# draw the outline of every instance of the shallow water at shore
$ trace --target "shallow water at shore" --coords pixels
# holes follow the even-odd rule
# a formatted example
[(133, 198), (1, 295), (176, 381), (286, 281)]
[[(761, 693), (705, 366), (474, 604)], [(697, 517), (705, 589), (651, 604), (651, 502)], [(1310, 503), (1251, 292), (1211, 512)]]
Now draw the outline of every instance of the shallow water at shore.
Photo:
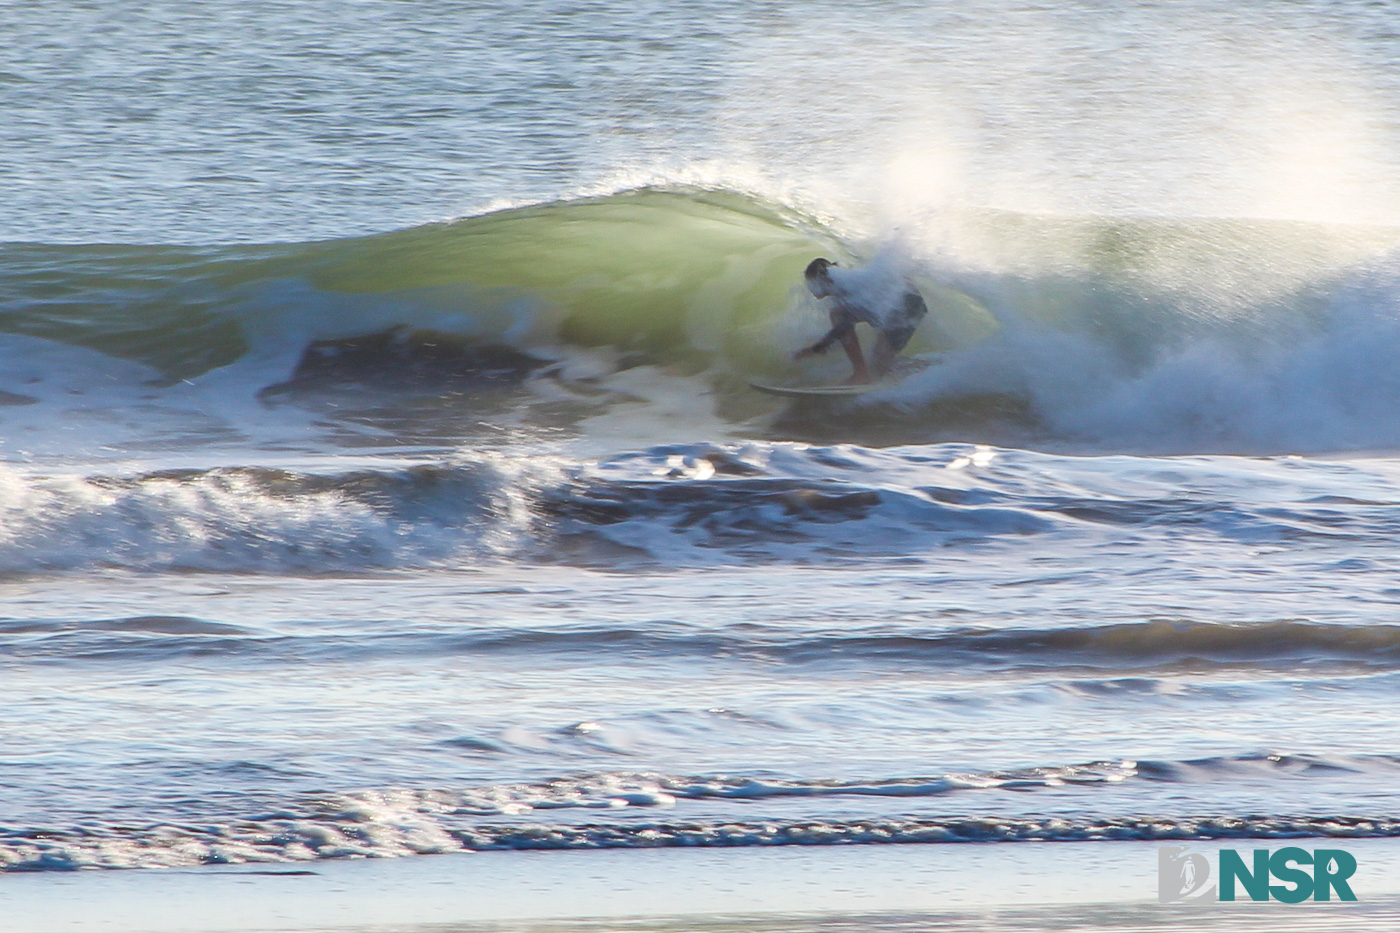
[(160, 872), (9, 876), (0, 888), (0, 903), (21, 920), (14, 933), (81, 933), (90, 929), (152, 933), (259, 933), (263, 930), (428, 933), (432, 931), (549, 933), (611, 931), (630, 933), (787, 933), (791, 931), (1051, 931), (1234, 930), (1339, 931), (1362, 933), (1392, 929), (1399, 909), (1393, 840), (1347, 843), (1358, 859), (1357, 903), (1161, 905), (1155, 901), (1156, 843), (1020, 845), (871, 846), (804, 849), (569, 852), (519, 852), (382, 862), (340, 862), (255, 872), (242, 868)]

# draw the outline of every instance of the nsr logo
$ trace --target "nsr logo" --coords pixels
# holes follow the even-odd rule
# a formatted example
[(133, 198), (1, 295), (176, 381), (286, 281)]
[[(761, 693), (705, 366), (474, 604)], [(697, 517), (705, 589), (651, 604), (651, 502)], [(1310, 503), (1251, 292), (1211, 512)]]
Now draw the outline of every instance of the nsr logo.
[[(1347, 881), (1357, 870), (1357, 860), (1348, 852), (1338, 849), (1316, 849), (1312, 851), (1290, 846), (1271, 852), (1263, 849), (1252, 850), (1252, 864), (1247, 864), (1239, 852), (1231, 849), (1219, 849), (1218, 901), (1235, 902), (1238, 889), (1242, 889), (1252, 901), (1266, 901), (1271, 898), (1287, 903), (1300, 903), (1310, 898), (1316, 901), (1331, 901), (1334, 892), (1339, 901), (1357, 901)], [(1187, 846), (1159, 848), (1158, 882), (1160, 903), (1215, 900), (1217, 885), (1206, 887), (1211, 875), (1211, 866), (1205, 855), (1190, 852)], [(1271, 884), (1271, 877), (1281, 883)]]

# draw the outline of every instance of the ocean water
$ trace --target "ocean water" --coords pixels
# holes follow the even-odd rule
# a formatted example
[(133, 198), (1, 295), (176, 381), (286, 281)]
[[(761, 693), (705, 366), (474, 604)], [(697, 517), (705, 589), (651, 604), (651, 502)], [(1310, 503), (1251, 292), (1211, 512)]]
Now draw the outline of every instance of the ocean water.
[[(1400, 10), (1362, 0), (1098, 2), (399, 2), (140, 3), (6, 4), (0, 33), (0, 587), (0, 869), (14, 871), (401, 856), (473, 849), (1400, 836), (1400, 456)], [(818, 254), (861, 268), (875, 286), (914, 281), (931, 310), (907, 351), (932, 365), (855, 401), (794, 403), (753, 392), (749, 381), (817, 384), (845, 377), (839, 354), (797, 365), (790, 353), (822, 333), (824, 312), (801, 288), (801, 269)]]

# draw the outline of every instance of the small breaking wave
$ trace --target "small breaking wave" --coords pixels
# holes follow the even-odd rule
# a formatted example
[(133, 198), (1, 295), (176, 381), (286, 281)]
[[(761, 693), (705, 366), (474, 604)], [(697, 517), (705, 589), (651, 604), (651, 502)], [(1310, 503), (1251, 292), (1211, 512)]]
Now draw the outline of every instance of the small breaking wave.
[[(1304, 472), (1285, 461), (1253, 463), (1245, 477), (1228, 464), (1143, 459), (1134, 474), (1118, 474), (1110, 485), (1094, 461), (949, 444), (891, 449), (755, 444), (663, 446), (600, 461), (496, 453), (466, 454), (435, 462), (322, 472), (251, 466), (85, 475), (0, 469), (0, 573), (46, 573), (99, 568), (288, 574), (467, 566), (504, 559), (598, 567), (723, 565), (738, 562), (820, 563), (835, 560), (917, 559), (940, 550), (1023, 538), (1180, 534), (1253, 543), (1294, 541), (1388, 543), (1400, 530), (1400, 495), (1389, 478), (1361, 466), (1327, 465)], [(1217, 481), (1210, 495), (1181, 493), (1181, 484)]]
[(492, 827), (447, 831), (428, 822), (369, 827), (358, 824), (324, 824), (293, 821), (261, 827), (228, 827), (202, 831), (193, 827), (160, 826), (132, 833), (121, 839), (102, 840), (80, 833), (45, 832), (37, 839), (0, 836), (0, 871), (63, 871), (96, 868), (161, 868), (219, 864), (296, 862), (341, 858), (383, 858), (471, 851), (703, 847), (1003, 842), (1337, 838), (1400, 837), (1400, 820), (1387, 817), (1349, 816), (1321, 817), (1154, 817), (1099, 819), (1064, 818), (900, 820), (792, 821), (611, 825)]
[(508, 474), (518, 465), (488, 458), (475, 463), (440, 468), (428, 466), (323, 475), (253, 467), (204, 470), (173, 470), (122, 476), (31, 476), (12, 471), (0, 472), (0, 570), (12, 574), (101, 568), (291, 573), (328, 573), (409, 566), (486, 554), (509, 545), (505, 539), (523, 518), (519, 514), (528, 479)]
[(391, 789), (334, 794), (234, 820), (127, 821), (119, 824), (88, 820), (75, 829), (0, 829), (0, 871), (28, 871), (154, 867), (400, 856), (479, 850), (777, 846), (792, 845), (1333, 837), (1354, 838), (1400, 836), (1400, 818), (1355, 814), (1310, 815), (1001, 816), (768, 819), (639, 819), (575, 822), (520, 822), (526, 814), (570, 810), (623, 812), (674, 807), (682, 800), (756, 800), (796, 796), (807, 798), (842, 796), (933, 798), (963, 791), (1016, 790), (1116, 783), (1140, 777), (1158, 781), (1224, 779), (1243, 768), (1301, 774), (1312, 768), (1395, 769), (1394, 759), (1323, 761), (1301, 755), (1140, 764), (1128, 761), (861, 782), (611, 774), (534, 784), (488, 786), (463, 791)]
[(940, 503), (916, 490), (866, 485), (840, 475), (797, 475), (756, 465), (721, 469), (706, 459), (699, 473), (654, 468), (650, 456), (616, 470), (550, 457), (483, 455), (449, 462), (320, 474), (262, 467), (171, 470), (123, 475), (30, 474), (11, 469), (0, 471), (0, 572), (25, 573), (103, 568), (271, 573), (337, 572), (434, 566), (461, 566), (501, 557), (592, 565), (642, 561), (715, 563), (738, 559), (819, 560), (829, 556), (896, 555), (941, 542), (1030, 534), (1051, 529), (1054, 521), (1015, 507)]

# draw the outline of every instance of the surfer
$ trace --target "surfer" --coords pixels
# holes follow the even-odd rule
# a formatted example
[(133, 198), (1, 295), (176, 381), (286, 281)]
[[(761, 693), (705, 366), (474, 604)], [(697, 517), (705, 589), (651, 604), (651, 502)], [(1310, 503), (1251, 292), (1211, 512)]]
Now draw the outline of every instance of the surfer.
[[(832, 298), (833, 302), (829, 312), (832, 327), (819, 341), (794, 353), (794, 360), (800, 360), (824, 353), (837, 341), (841, 344), (854, 368), (848, 384), (863, 384), (871, 381), (888, 373), (897, 354), (906, 346), (927, 310), (924, 300), (917, 291), (908, 285), (891, 308), (873, 308), (833, 280), (830, 270), (836, 264), (824, 258), (816, 258), (805, 269), (806, 286), (817, 299)], [(877, 336), (868, 367), (854, 327), (864, 321), (877, 331)]]

